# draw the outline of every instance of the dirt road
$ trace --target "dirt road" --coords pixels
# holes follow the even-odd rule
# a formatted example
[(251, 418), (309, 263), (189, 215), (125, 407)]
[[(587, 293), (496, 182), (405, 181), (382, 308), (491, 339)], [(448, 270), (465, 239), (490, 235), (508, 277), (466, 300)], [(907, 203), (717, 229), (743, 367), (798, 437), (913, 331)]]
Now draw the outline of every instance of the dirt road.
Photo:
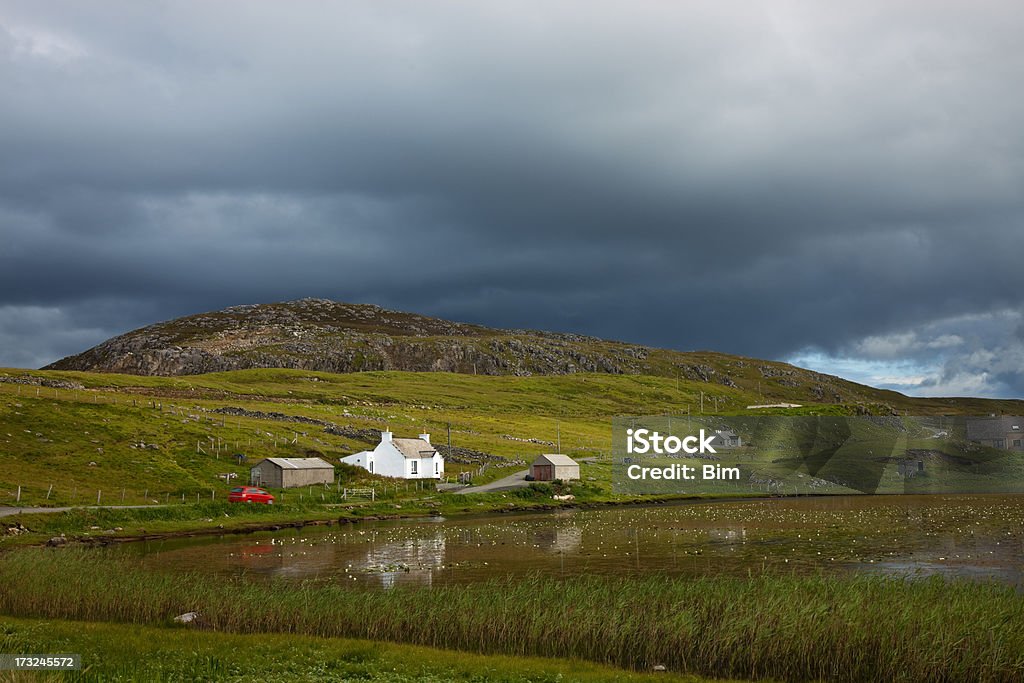
[(462, 494), (481, 493), (510, 490), (527, 486), (530, 482), (525, 479), (530, 470), (526, 469), (512, 474), (489, 483), (478, 486), (473, 486), (454, 491), (455, 493)]

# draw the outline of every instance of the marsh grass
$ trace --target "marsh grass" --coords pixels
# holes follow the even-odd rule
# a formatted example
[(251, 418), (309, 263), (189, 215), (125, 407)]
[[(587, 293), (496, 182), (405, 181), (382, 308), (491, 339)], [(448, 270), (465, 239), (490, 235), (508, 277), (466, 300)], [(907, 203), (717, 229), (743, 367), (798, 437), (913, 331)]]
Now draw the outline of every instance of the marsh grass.
[(671, 671), (732, 678), (869, 681), (881, 680), (1016, 681), (1024, 667), (1024, 599), (1011, 588), (995, 584), (934, 580), (912, 581), (872, 577), (783, 576), (719, 577), (680, 580), (654, 576), (626, 580), (592, 577), (557, 580), (539, 577), (498, 580), (466, 586), (369, 591), (325, 583), (259, 583), (209, 576), (145, 572), (129, 560), (94, 551), (26, 549), (0, 557), (0, 612), (15, 616), (166, 625), (174, 615), (196, 609), (213, 630), (243, 633), (281, 633), (362, 638), (491, 654), (575, 658), (641, 671), (662, 663)]

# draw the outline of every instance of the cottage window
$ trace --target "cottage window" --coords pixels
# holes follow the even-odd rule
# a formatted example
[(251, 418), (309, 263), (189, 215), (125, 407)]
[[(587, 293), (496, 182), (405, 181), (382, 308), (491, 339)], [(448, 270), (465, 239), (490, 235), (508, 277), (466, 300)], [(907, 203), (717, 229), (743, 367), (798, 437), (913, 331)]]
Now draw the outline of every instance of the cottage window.
[(369, 464), (369, 472), (372, 473), (374, 472), (374, 465), (373, 461), (370, 461)]
[(1023, 447), (1022, 446), (1022, 440), (1020, 439), (1017, 439), (1013, 440), (1013, 446), (1017, 448)]
[(439, 463), (435, 462), (435, 475), (439, 474)]
[(411, 462), (411, 474), (417, 474), (418, 472), (418, 465), (417, 461), (413, 460)]

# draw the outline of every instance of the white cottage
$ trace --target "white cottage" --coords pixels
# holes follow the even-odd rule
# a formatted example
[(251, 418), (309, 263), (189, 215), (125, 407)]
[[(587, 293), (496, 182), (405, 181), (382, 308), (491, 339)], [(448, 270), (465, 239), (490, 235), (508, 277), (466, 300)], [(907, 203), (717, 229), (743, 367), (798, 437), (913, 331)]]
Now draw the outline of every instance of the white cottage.
[(430, 434), (420, 434), (418, 438), (394, 438), (390, 431), (383, 431), (381, 435), (381, 442), (372, 450), (359, 452), (341, 459), (342, 463), (362, 467), (371, 473), (391, 477), (409, 479), (438, 479), (444, 476), (444, 461), (442, 456), (430, 443)]

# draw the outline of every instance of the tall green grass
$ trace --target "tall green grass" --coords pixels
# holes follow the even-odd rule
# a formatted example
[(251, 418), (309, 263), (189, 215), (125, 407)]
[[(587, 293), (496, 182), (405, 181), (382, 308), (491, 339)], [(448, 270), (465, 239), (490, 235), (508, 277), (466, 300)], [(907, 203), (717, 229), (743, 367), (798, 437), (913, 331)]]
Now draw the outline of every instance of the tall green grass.
[(254, 583), (217, 577), (146, 572), (125, 559), (94, 551), (27, 549), (0, 557), (0, 611), (9, 615), (153, 624), (189, 610), (199, 611), (212, 629), (236, 632), (278, 632), (365, 638), (493, 654), (572, 657), (641, 670), (663, 663), (670, 670), (711, 676), (792, 680), (899, 681), (1018, 681), (1024, 668), (1024, 598), (1009, 587), (993, 584), (854, 577), (753, 576), (749, 578), (670, 579), (656, 576), (622, 579), (593, 577), (559, 580), (537, 577), (429, 589), (359, 590), (339, 583)]

